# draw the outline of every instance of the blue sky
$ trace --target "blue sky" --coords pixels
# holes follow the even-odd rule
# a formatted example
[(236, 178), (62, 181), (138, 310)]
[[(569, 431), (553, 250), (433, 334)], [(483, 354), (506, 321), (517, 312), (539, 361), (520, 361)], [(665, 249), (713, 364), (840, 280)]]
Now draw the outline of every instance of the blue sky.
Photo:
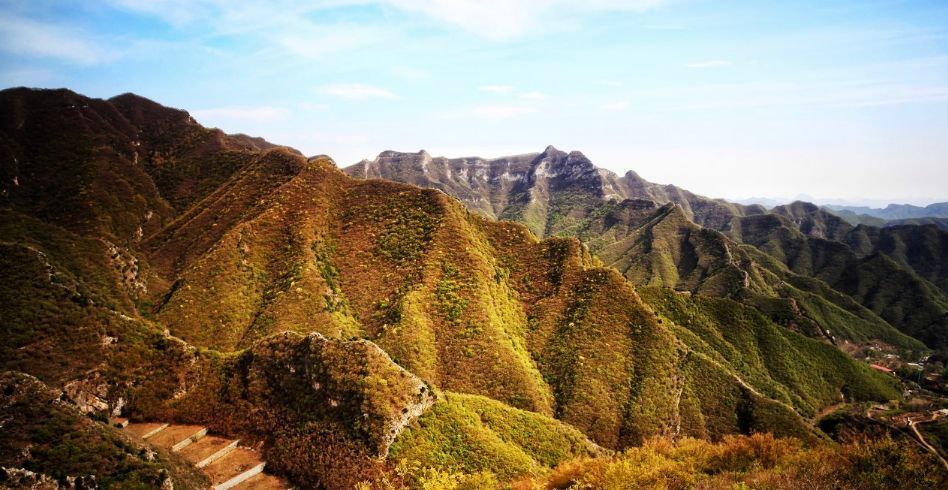
[(652, 181), (675, 184), (713, 197), (794, 196), (800, 193), (868, 202), (891, 201), (923, 203), (948, 197), (948, 1), (898, 1), (508, 0), (368, 0), (262, 1), (192, 0), (0, 1), (0, 86), (67, 87), (90, 96), (107, 97), (130, 91), (191, 112), (202, 124), (264, 137), (310, 154), (327, 153), (344, 166), (388, 149), (414, 151), (423, 148), (436, 155), (489, 157), (543, 150), (546, 145), (581, 150), (597, 164), (621, 173), (631, 168)]

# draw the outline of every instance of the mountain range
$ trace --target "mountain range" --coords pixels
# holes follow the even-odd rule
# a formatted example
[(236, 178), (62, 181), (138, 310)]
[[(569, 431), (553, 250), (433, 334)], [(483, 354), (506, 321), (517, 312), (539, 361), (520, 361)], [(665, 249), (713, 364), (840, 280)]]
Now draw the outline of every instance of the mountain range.
[(112, 418), (196, 424), (240, 441), (267, 457), (267, 469), (304, 488), (459, 488), (460, 482), (481, 479), (494, 487), (548, 474), (557, 466), (605, 458), (656, 439), (730, 441), (732, 436), (767, 433), (810, 446), (828, 445), (830, 436), (816, 424), (825, 410), (842, 403), (885, 402), (903, 397), (900, 382), (845, 353), (869, 346), (913, 359), (948, 345), (944, 232), (931, 225), (878, 228), (852, 225), (816, 207), (799, 202), (773, 210), (709, 199), (676, 187), (651, 184), (631, 172), (621, 177), (596, 167), (580, 153), (555, 150), (492, 160), (431, 158), (427, 153), (386, 152), (341, 171), (327, 155), (311, 156), (252, 137), (203, 128), (189, 114), (128, 93), (103, 101), (64, 90), (16, 89), (0, 91), (0, 351), (0, 415), (18, 422), (0, 434), (0, 465), (62, 480), (91, 474), (106, 488), (200, 488), (209, 482), (171, 451), (150, 451), (108, 424)]
[[(580, 239), (609, 266), (619, 269), (633, 284), (665, 286), (696, 293), (732, 298), (754, 305), (762, 297), (784, 300), (782, 311), (801, 311), (803, 319), (814, 320), (843, 340), (865, 340), (849, 326), (861, 321), (874, 326), (858, 328), (899, 347), (912, 348), (913, 342), (893, 332), (893, 328), (922, 340), (935, 349), (947, 345), (948, 319), (944, 258), (948, 252), (945, 232), (932, 225), (888, 228), (854, 225), (812, 204), (797, 202), (767, 210), (761, 206), (746, 206), (700, 196), (678, 188), (650, 183), (631, 172), (622, 177), (596, 167), (579, 152), (567, 153), (548, 146), (543, 152), (493, 160), (432, 158), (425, 152), (414, 153), (382, 152), (374, 161), (363, 161), (344, 169), (348, 174), (362, 178), (383, 178), (441, 190), (462, 200), (469, 208), (491, 217), (520, 221), (540, 236), (573, 236)], [(914, 294), (893, 294), (897, 283), (898, 291), (909, 290)]]
[(851, 206), (827, 205), (826, 207), (833, 211), (847, 211), (857, 215), (865, 215), (887, 220), (900, 220), (926, 218), (948, 218), (948, 203), (944, 202), (940, 203), (934, 203), (923, 207), (907, 204), (890, 204), (884, 208), (874, 208), (862, 206)]

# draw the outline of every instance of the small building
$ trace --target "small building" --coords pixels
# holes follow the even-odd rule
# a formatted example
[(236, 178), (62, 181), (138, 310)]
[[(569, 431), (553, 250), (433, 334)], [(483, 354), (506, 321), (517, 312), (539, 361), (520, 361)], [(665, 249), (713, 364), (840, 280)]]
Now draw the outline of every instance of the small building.
[(870, 364), (871, 368), (881, 372), (887, 373), (891, 373), (894, 372), (890, 369), (886, 367), (876, 364)]

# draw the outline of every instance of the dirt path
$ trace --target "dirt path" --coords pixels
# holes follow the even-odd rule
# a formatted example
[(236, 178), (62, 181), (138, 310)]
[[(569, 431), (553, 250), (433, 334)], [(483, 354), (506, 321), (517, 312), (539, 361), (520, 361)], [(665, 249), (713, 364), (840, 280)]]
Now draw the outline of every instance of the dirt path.
[[(936, 448), (930, 445), (921, 433), (916, 427), (917, 423), (913, 420), (909, 419), (908, 422), (908, 426), (913, 433), (918, 439), (921, 444), (937, 457), (947, 471), (948, 469), (948, 463), (939, 453)], [(924, 421), (920, 423), (931, 422), (929, 421)]]

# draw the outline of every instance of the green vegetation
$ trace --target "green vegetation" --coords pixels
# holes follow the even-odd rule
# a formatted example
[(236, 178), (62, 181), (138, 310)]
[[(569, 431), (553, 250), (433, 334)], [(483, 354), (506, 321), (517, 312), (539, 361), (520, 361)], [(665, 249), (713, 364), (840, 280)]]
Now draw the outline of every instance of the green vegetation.
[(581, 459), (562, 464), (546, 477), (516, 482), (514, 488), (588, 489), (663, 488), (749, 488), (794, 489), (804, 485), (809, 488), (871, 489), (885, 490), (896, 488), (938, 488), (948, 483), (941, 467), (928, 453), (921, 453), (916, 446), (887, 439), (858, 441), (837, 447), (806, 448), (793, 439), (782, 439), (767, 435), (755, 435), (748, 437), (728, 436), (718, 443), (687, 439), (674, 443), (661, 439), (652, 439), (641, 447), (633, 448), (609, 458)]
[(442, 263), (442, 274), (435, 290), (435, 295), (438, 301), (438, 307), (441, 312), (449, 323), (456, 324), (467, 306), (467, 300), (458, 294), (462, 286), (458, 281), (458, 268), (449, 262)]
[(21, 468), (48, 475), (64, 485), (68, 477), (86, 477), (92, 474), (100, 488), (144, 489), (160, 487), (166, 479), (171, 478), (177, 488), (205, 488), (208, 483), (205, 477), (188, 464), (176, 460), (163, 452), (152, 458), (146, 457), (146, 448), (108, 425), (80, 414), (76, 408), (58, 400), (59, 394), (31, 376), (9, 372), (0, 374), (0, 416), (5, 423), (0, 435), (0, 466), (8, 468)]
[(775, 324), (755, 310), (732, 300), (686, 295), (662, 288), (641, 288), (639, 292), (645, 302), (674, 323), (679, 336), (691, 349), (735, 370), (744, 380), (769, 397), (791, 405), (802, 414), (812, 416), (822, 407), (846, 400), (887, 400), (900, 398), (900, 393), (893, 378), (873, 371), (863, 364), (851, 359), (831, 345), (808, 338)]
[[(323, 156), (307, 160), (292, 151), (202, 128), (185, 114), (130, 96), (90, 103), (90, 114), (109, 113), (109, 124), (62, 116), (60, 108), (7, 90), (0, 102), (38, 107), (25, 134), (0, 134), (14, 154), (37, 159), (37, 186), (4, 195), (0, 207), (0, 304), (0, 367), (26, 372), (55, 387), (77, 386), (100, 407), (124, 407), (131, 418), (196, 423), (261, 447), (271, 467), (304, 487), (472, 488), (505, 486), (523, 477), (538, 483), (573, 470), (584, 486), (613, 481), (653, 482), (639, 474), (646, 463), (660, 471), (690, 460), (650, 441), (657, 435), (712, 454), (681, 481), (695, 484), (790, 476), (778, 465), (722, 462), (729, 446), (777, 447), (781, 454), (810, 454), (829, 442), (806, 418), (839, 401), (898, 399), (894, 382), (845, 357), (831, 342), (882, 340), (910, 352), (924, 347), (879, 318), (903, 318), (909, 325), (936, 310), (910, 310), (889, 291), (876, 291), (870, 279), (854, 281), (857, 292), (840, 293), (821, 280), (790, 272), (787, 253), (776, 258), (690, 222), (695, 215), (720, 221), (725, 204), (681, 207), (645, 201), (604, 201), (600, 178), (576, 153), (546, 186), (513, 199), (497, 211), (528, 223), (495, 222), (471, 213), (444, 193), (389, 182), (351, 180)], [(153, 485), (170, 473), (176, 486), (189, 486), (187, 474), (176, 476), (175, 460), (137, 461), (137, 451), (88, 418), (11, 405), (42, 421), (0, 443), (0, 455), (22, 455), (22, 440), (35, 443), (34, 461), (14, 461), (48, 472), (54, 458), (68, 462), (62, 471), (89, 472), (117, 486)], [(729, 439), (730, 435), (761, 433), (793, 437), (799, 442)], [(577, 238), (538, 238), (531, 232), (580, 236), (615, 269), (607, 268)], [(105, 456), (101, 472), (83, 460), (91, 450)], [(62, 132), (50, 155), (41, 157), (43, 140)], [(913, 474), (897, 460), (886, 460), (893, 474)], [(635, 177), (610, 182), (621, 192)], [(720, 441), (724, 446), (693, 442), (689, 437)], [(56, 92), (59, 102), (80, 97)], [(810, 253), (807, 268), (820, 262)]]
[(412, 474), (418, 479), (426, 474), (425, 469), (471, 474), (486, 471), (505, 481), (527, 474), (541, 475), (556, 465), (571, 458), (598, 454), (602, 451), (577, 430), (563, 423), (536, 413), (516, 409), (485, 397), (452, 393), (445, 393), (444, 397), (403, 433), (392, 447), (390, 459), (413, 468)]

